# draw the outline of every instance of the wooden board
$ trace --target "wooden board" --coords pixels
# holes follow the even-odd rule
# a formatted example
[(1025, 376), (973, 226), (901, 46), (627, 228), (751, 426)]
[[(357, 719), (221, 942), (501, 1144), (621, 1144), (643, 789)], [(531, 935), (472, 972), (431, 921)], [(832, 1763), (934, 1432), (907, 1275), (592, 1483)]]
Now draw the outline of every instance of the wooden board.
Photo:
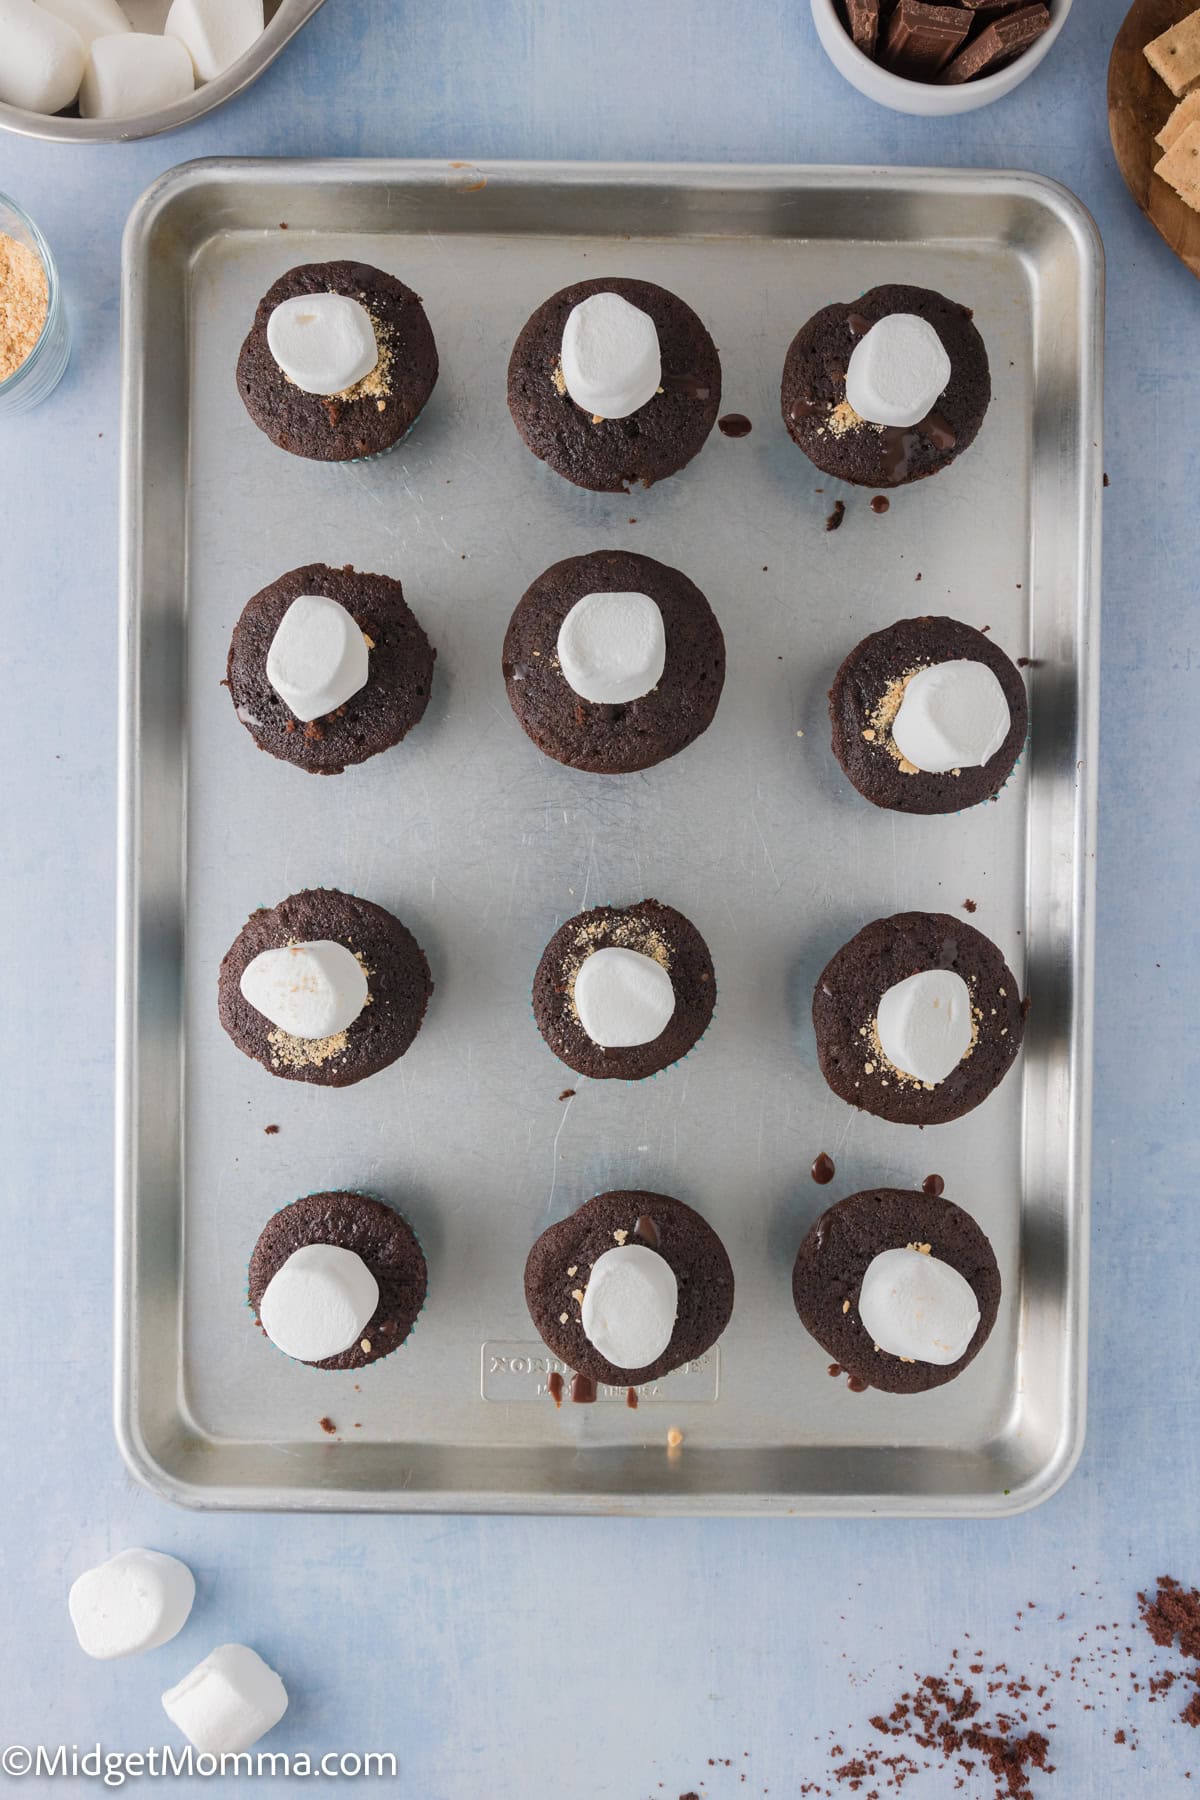
[(1135, 0), (1113, 46), (1108, 74), (1108, 101), (1110, 133), (1118, 166), (1137, 204), (1169, 246), (1193, 272), (1200, 278), (1200, 214), (1187, 205), (1166, 182), (1154, 174), (1154, 166), (1163, 153), (1154, 138), (1178, 102), (1144, 57), (1144, 46), (1195, 9), (1199, 0)]

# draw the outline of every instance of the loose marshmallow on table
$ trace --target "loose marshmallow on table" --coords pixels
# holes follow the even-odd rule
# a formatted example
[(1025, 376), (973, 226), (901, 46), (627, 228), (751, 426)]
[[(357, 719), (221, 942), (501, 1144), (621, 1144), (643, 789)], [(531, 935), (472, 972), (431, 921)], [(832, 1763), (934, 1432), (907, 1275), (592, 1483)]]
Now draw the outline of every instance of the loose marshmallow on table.
[(846, 398), (853, 409), (862, 419), (885, 426), (912, 427), (925, 419), (948, 384), (953, 367), (937, 332), (927, 321), (914, 314), (896, 313), (884, 316), (863, 335), (852, 352), (846, 373)]
[(1005, 693), (996, 675), (986, 664), (968, 659), (953, 659), (918, 670), (906, 684), (901, 704), (890, 729), (900, 754), (920, 771), (942, 773), (965, 767), (983, 766), (995, 755), (1007, 738), (1012, 719)]
[(174, 105), (195, 91), (191, 59), (178, 39), (131, 31), (97, 38), (92, 44), (79, 96), (80, 113), (84, 118), (117, 119), (151, 113)]
[(285, 299), (274, 308), (267, 321), (268, 350), (286, 377), (304, 392), (325, 396), (341, 394), (366, 377), (378, 365), (379, 349), (371, 316), (365, 307), (351, 297), (333, 292), (322, 292)]
[(586, 595), (573, 605), (559, 629), (556, 650), (561, 670), (570, 687), (583, 698), (597, 704), (620, 704), (648, 694), (663, 674), (666, 655), (665, 625), (657, 602), (643, 593), (600, 592)]
[(0, 0), (0, 102), (44, 114), (52, 114), (71, 104), (79, 90), (86, 60), (86, 48), (77, 31), (50, 11), (35, 4), (33, 0)]
[(309, 943), (282, 946), (261, 952), (244, 968), (240, 982), (241, 995), (272, 1024), (289, 1035), (307, 1041), (321, 1041), (343, 1031), (357, 1019), (368, 1001), (368, 980), (360, 962), (346, 946), (333, 940), (319, 940)]
[(164, 27), (164, 33), (180, 40), (190, 54), (198, 82), (210, 81), (222, 73), (247, 51), (264, 30), (263, 0), (172, 0)]
[(196, 1586), (190, 1569), (176, 1558), (149, 1549), (132, 1548), (114, 1556), (106, 1562), (81, 1574), (71, 1586), (68, 1599), (70, 1616), (81, 1648), (92, 1658), (111, 1659), (132, 1655), (164, 1645), (180, 1631), (191, 1612)]
[(292, 602), (276, 630), (266, 657), (266, 678), (299, 721), (306, 723), (333, 712), (365, 686), (369, 676), (369, 653), (363, 634), (346, 608), (324, 595), (300, 595)]
[(133, 30), (130, 21), (116, 0), (37, 0), (37, 4), (73, 28), (78, 33), (86, 51), (98, 37), (124, 33)]
[(881, 1350), (899, 1357), (942, 1366), (956, 1362), (968, 1348), (980, 1321), (978, 1303), (969, 1282), (949, 1264), (914, 1248), (895, 1248), (879, 1253), (868, 1266), (861, 1286), (858, 1309), (864, 1328)]
[(249, 1646), (230, 1644), (218, 1647), (174, 1687), (162, 1694), (162, 1704), (169, 1718), (199, 1752), (217, 1756), (247, 1751), (279, 1722), (288, 1707), (288, 1696), (281, 1678)]
[(652, 1042), (663, 1033), (675, 1010), (675, 994), (669, 973), (652, 957), (625, 948), (605, 946), (585, 957), (574, 980), (573, 999), (579, 1020), (588, 1037), (602, 1048), (632, 1047)]
[(294, 1251), (269, 1282), (259, 1304), (259, 1321), (270, 1340), (287, 1355), (306, 1362), (318, 1362), (342, 1352), (358, 1341), (379, 1304), (379, 1287), (374, 1275), (355, 1252), (330, 1244), (308, 1244)]
[(564, 383), (572, 399), (587, 413), (600, 418), (623, 418), (635, 412), (656, 394), (661, 384), (661, 356), (657, 330), (650, 316), (613, 292), (599, 292), (575, 306), (568, 317), (562, 338), (561, 363)]
[(897, 1070), (925, 1084), (937, 1085), (951, 1073), (971, 1046), (973, 1031), (970, 991), (962, 977), (950, 970), (936, 969), (916, 973), (887, 989), (879, 1002), (875, 1026), (883, 1053)]
[(605, 1359), (623, 1369), (640, 1369), (654, 1362), (666, 1350), (674, 1330), (678, 1303), (678, 1285), (674, 1271), (659, 1253), (643, 1245), (626, 1245), (604, 1252), (592, 1266), (581, 1308), (582, 1325), (586, 1337)]

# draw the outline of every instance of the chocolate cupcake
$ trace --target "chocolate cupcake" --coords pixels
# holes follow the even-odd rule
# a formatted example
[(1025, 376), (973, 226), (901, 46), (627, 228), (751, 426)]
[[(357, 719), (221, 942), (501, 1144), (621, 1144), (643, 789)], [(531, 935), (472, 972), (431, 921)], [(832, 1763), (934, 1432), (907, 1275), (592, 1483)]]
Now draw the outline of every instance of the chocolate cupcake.
[(265, 1335), (290, 1358), (327, 1370), (357, 1370), (388, 1355), (406, 1341), (423, 1306), (427, 1290), (427, 1264), (415, 1235), (402, 1217), (385, 1203), (350, 1191), (313, 1194), (282, 1208), (269, 1219), (256, 1243), (249, 1264), (249, 1303)]
[(832, 1206), (817, 1220), (800, 1246), (793, 1272), (793, 1300), (804, 1327), (854, 1381), (891, 1393), (921, 1393), (952, 1380), (977, 1356), (994, 1327), (1001, 1291), (1000, 1273), (989, 1241), (971, 1215), (949, 1201), (920, 1192), (879, 1188), (857, 1193)]
[(551, 296), (528, 320), (514, 346), (508, 369), (508, 403), (515, 425), (531, 452), (580, 488), (619, 493), (638, 481), (647, 487), (681, 469), (701, 448), (720, 412), (721, 366), (712, 338), (696, 314), (679, 297), (647, 281), (606, 277), (578, 282)]
[(850, 1104), (896, 1123), (923, 1125), (944, 1123), (964, 1115), (988, 1097), (1013, 1063), (1022, 1041), (1025, 1011), (1015, 979), (997, 947), (977, 929), (949, 915), (910, 911), (872, 922), (844, 945), (827, 965), (816, 984), (812, 1009), (820, 1069), (831, 1089)]
[(651, 1192), (620, 1191), (601, 1194), (541, 1234), (530, 1251), (525, 1268), (525, 1298), (536, 1329), (550, 1350), (568, 1367), (599, 1382), (633, 1386), (657, 1379), (705, 1353), (724, 1331), (733, 1309), (734, 1279), (728, 1256), (717, 1234), (695, 1210), (676, 1198)]
[(361, 262), (336, 261), (295, 267), (275, 282), (261, 301), (237, 362), (237, 386), (252, 420), (277, 446), (295, 455), (328, 463), (361, 460), (389, 450), (408, 433), (427, 403), (437, 380), (438, 359), (432, 331), (418, 296), (395, 277)]
[(987, 635), (946, 616), (902, 620), (862, 640), (841, 664), (829, 694), (833, 752), (855, 788), (875, 805), (904, 812), (925, 814), (955, 812), (992, 798), (1006, 783), (1023, 749), (1029, 724), (1025, 685), (1017, 666)]
[(639, 1080), (663, 1070), (689, 1053), (707, 1029), (715, 1007), (716, 985), (709, 949), (693, 924), (673, 908), (650, 898), (625, 909), (604, 906), (576, 915), (559, 928), (543, 952), (533, 983), (533, 1010), (540, 1033), (556, 1056), (579, 1074), (601, 1079)]
[(249, 599), (233, 631), (225, 680), (238, 717), (261, 749), (312, 774), (333, 775), (399, 743), (422, 718), (430, 696), (435, 652), (404, 598), (401, 583), (389, 577), (315, 563), (288, 572)]
[(512, 614), (503, 646), (502, 668), (510, 703), (524, 731), (545, 754), (564, 764), (590, 772), (627, 773), (651, 767), (678, 753), (707, 729), (715, 713), (724, 682), (725, 656), (722, 631), (703, 593), (679, 571), (643, 555), (610, 549), (570, 558), (550, 566), (529, 588)]
[(376, 904), (336, 890), (318, 889), (295, 893), (275, 907), (254, 912), (221, 963), (218, 997), (220, 1022), (239, 1049), (279, 1077), (336, 1087), (348, 1086), (386, 1067), (408, 1051), (422, 1023), (433, 988), (427, 961), (413, 934), (395, 917)]
[(856, 485), (890, 488), (916, 481), (944, 469), (974, 442), (990, 402), (991, 388), (987, 352), (969, 309), (930, 289), (891, 284), (874, 288), (853, 302), (827, 305), (800, 329), (786, 354), (781, 393), (783, 418), (789, 434), (815, 465), (825, 473)]

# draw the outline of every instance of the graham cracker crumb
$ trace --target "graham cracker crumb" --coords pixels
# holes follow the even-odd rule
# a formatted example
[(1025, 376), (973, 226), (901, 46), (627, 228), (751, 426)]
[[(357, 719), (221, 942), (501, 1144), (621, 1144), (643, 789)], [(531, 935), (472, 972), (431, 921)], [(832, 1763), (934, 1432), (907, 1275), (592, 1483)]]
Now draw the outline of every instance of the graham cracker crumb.
[(46, 321), (49, 299), (46, 271), (35, 252), (8, 234), (0, 233), (0, 381), (6, 380), (20, 368), (37, 344)]

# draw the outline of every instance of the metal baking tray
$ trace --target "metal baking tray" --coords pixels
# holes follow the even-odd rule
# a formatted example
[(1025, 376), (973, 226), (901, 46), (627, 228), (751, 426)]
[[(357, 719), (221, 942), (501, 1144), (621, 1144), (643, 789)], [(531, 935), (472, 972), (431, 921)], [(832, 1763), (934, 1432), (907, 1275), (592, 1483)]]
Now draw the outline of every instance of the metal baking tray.
[[(126, 232), (123, 307), (123, 633), (116, 1424), (130, 1468), (164, 1497), (200, 1507), (695, 1513), (1007, 1514), (1046, 1498), (1071, 1471), (1084, 1428), (1096, 703), (1102, 250), (1089, 215), (1062, 187), (1030, 174), (956, 170), (207, 161), (171, 171), (137, 204)], [(626, 779), (577, 774), (541, 757), (512, 720), (498, 667), (505, 622), (527, 583), (554, 559), (614, 543), (681, 566), (706, 590), (727, 635), (728, 679), (716, 722), (699, 742), (665, 766)], [(506, 356), (526, 315), (558, 286), (587, 273), (647, 276), (685, 295), (712, 328), (724, 362), (724, 406), (754, 421), (749, 437), (713, 439), (679, 477), (624, 498), (578, 492), (528, 455), (506, 414)], [(897, 908), (960, 909), (968, 898), (1034, 1000), (1023, 1057), (996, 1095), (960, 1122), (920, 1132), (856, 1114), (829, 1093), (817, 1070), (807, 1006), (822, 963), (864, 921)], [(840, 531), (823, 529), (840, 488), (809, 465), (781, 427), (777, 392), (787, 342), (816, 307), (884, 280), (930, 284), (973, 306), (993, 364), (996, 397), (976, 446), (940, 477), (895, 494), (883, 518), (853, 489)], [(722, 1234), (737, 1273), (736, 1312), (715, 1354), (659, 1383), (640, 1405), (553, 1406), (523, 1303), (522, 1264), (535, 1234), (597, 1191), (617, 1186), (667, 1190), (698, 1206)], [(917, 1186), (934, 1171), (990, 1232), (1004, 1276), (1002, 1311), (988, 1348), (955, 1384), (915, 1398), (850, 1393), (794, 1316), (789, 1271), (804, 1229), (831, 1200), (871, 1183)], [(408, 743), (335, 780), (312, 779), (257, 752), (221, 688), (229, 632), (249, 594), (309, 558), (397, 574), (439, 653), (431, 708)], [(340, 1092), (275, 1080), (229, 1044), (215, 1016), (217, 963), (252, 908), (316, 884), (342, 885), (395, 909), (429, 952), (437, 993), (413, 1051), (382, 1075)], [(830, 756), (825, 694), (839, 659), (867, 631), (920, 611), (950, 610), (1031, 659), (1032, 743), (1000, 800), (955, 817), (896, 817), (861, 801)], [(338, 469), (287, 458), (249, 423), (234, 387), (235, 353), (260, 294), (290, 264), (346, 255), (392, 268), (424, 296), (443, 360), (438, 390), (412, 439), (380, 460)], [(590, 904), (649, 896), (674, 902), (696, 921), (714, 953), (720, 1000), (711, 1030), (684, 1064), (641, 1085), (577, 1081), (540, 1042), (528, 1001), (537, 957), (561, 919)], [(333, 1187), (366, 1189), (403, 1208), (430, 1259), (430, 1300), (403, 1351), (352, 1378), (291, 1365), (254, 1330), (245, 1302), (247, 1256), (266, 1217), (300, 1194)], [(838, 1166), (829, 1188), (808, 1174), (821, 1150)]]

